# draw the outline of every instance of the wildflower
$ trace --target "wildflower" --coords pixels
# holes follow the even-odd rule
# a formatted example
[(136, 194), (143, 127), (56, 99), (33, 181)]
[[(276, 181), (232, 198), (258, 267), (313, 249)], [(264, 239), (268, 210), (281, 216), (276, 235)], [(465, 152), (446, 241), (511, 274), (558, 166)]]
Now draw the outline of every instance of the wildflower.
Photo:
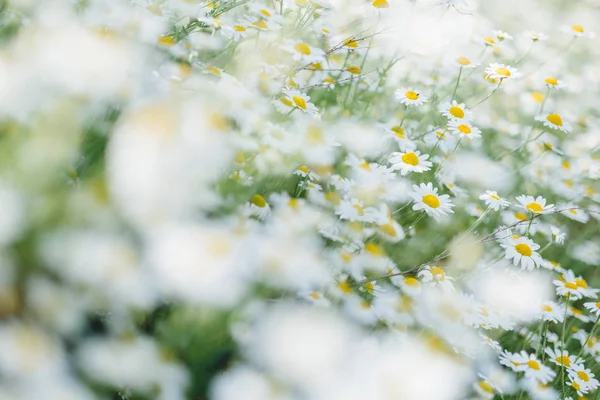
[(451, 208), (455, 206), (449, 200), (450, 195), (438, 195), (438, 189), (433, 187), (432, 183), (424, 184), (422, 183), (418, 186), (413, 184), (413, 192), (409, 194), (413, 199), (415, 203), (412, 208), (414, 210), (423, 210), (430, 216), (432, 216), (437, 219), (453, 212)]
[(535, 198), (531, 196), (521, 195), (515, 199), (520, 203), (520, 207), (524, 208), (528, 211), (534, 214), (542, 213), (550, 211), (554, 208), (554, 204), (546, 205), (546, 199), (541, 196)]
[(275, 105), (278, 110), (283, 113), (287, 113), (293, 110), (298, 109), (305, 113), (311, 113), (316, 116), (320, 115), (317, 108), (313, 103), (310, 102), (310, 96), (294, 90), (284, 90), (284, 95), (275, 101)]
[(535, 251), (541, 247), (535, 243), (531, 239), (524, 237), (519, 237), (515, 239), (509, 239), (508, 243), (504, 245), (505, 249), (505, 258), (512, 261), (515, 266), (520, 264), (523, 269), (532, 270), (540, 265), (542, 261), (542, 257)]
[(418, 106), (422, 105), (426, 103), (428, 99), (428, 97), (417, 90), (412, 88), (402, 88), (396, 90), (395, 95), (396, 99), (400, 100), (400, 104), (401, 103), (407, 106)]
[(544, 126), (551, 129), (559, 130), (565, 133), (569, 133), (572, 129), (571, 125), (563, 120), (560, 114), (556, 113), (551, 113), (544, 115), (535, 117), (535, 120), (543, 123)]
[(473, 118), (472, 116), (472, 112), (466, 108), (465, 104), (456, 102), (456, 99), (451, 102), (446, 102), (442, 103), (439, 110), (444, 116), (451, 120), (469, 121)]
[(565, 307), (556, 303), (552, 301), (547, 301), (542, 304), (541, 309), (541, 316), (544, 321), (549, 321), (554, 323), (558, 323), (564, 321)]
[(585, 31), (583, 26), (575, 24), (576, 25), (572, 25), (568, 28), (566, 30), (576, 37), (591, 38), (595, 37), (595, 33), (591, 32)]
[(600, 302), (586, 302), (585, 304), (584, 302), (584, 307), (590, 311), (592, 313), (597, 314), (595, 315), (600, 315)]
[(514, 38), (509, 34), (505, 32), (500, 30), (495, 30), (497, 31), (494, 31), (495, 36), (497, 37), (499, 41), (509, 40), (513, 40)]
[(411, 172), (421, 173), (429, 170), (432, 165), (430, 161), (426, 160), (430, 157), (425, 154), (421, 155), (419, 151), (407, 152), (402, 153), (396, 152), (392, 153), (388, 160), (392, 165), (392, 170), (400, 170), (401, 175), (404, 176)]
[(509, 206), (511, 203), (502, 198), (498, 196), (497, 191), (491, 191), (487, 190), (486, 193), (480, 196), (479, 199), (485, 201), (486, 205), (487, 206), (496, 211), (503, 209)]
[(544, 80), (545, 86), (551, 89), (563, 89), (567, 86), (563, 83), (564, 82), (553, 77), (549, 77)]
[(572, 368), (581, 361), (577, 357), (573, 355), (569, 355), (568, 350), (553, 349), (549, 347), (545, 349), (545, 353), (549, 356), (549, 361), (559, 366), (562, 366), (566, 368)]
[(579, 383), (580, 389), (578, 392), (585, 393), (596, 390), (600, 385), (599, 381), (595, 378), (595, 374), (590, 371), (592, 370), (587, 368), (581, 363), (576, 363), (568, 369), (569, 376), (573, 381), (577, 380), (581, 381), (577, 383)]
[(297, 61), (301, 61), (305, 63), (310, 64), (321, 61), (324, 57), (325, 53), (322, 49), (311, 46), (306, 43), (302, 42), (290, 42), (283, 48), (287, 51), (293, 54), (293, 58)]
[(525, 31), (523, 35), (534, 42), (539, 41), (544, 41), (548, 39), (548, 37), (545, 33), (541, 32), (532, 31), (528, 30), (529, 31)]
[(270, 215), (271, 211), (269, 204), (266, 201), (264, 197), (259, 194), (255, 194), (249, 203), (247, 203), (246, 208), (249, 214), (250, 215), (258, 217), (259, 219), (263, 219)]
[(477, 67), (481, 64), (480, 63), (472, 61), (472, 60), (466, 57), (460, 57), (456, 58), (455, 60), (456, 64), (460, 67), (464, 69), (472, 69)]
[(553, 379), (556, 375), (556, 374), (553, 370), (546, 366), (537, 358), (535, 354), (528, 354), (522, 350), (521, 355), (521, 365), (517, 369), (517, 370), (525, 373), (525, 377), (544, 383), (547, 383)]
[(448, 125), (448, 129), (453, 133), (462, 137), (466, 137), (470, 139), (481, 137), (480, 133), (481, 133), (480, 129), (471, 125), (468, 121), (451, 120)]
[(517, 78), (521, 75), (516, 68), (504, 64), (492, 63), (486, 68), (485, 72), (488, 79), (500, 79), (500, 80)]
[(446, 289), (452, 289), (453, 287), (451, 282), (453, 278), (446, 276), (445, 272), (442, 268), (428, 265), (425, 265), (419, 272), (417, 276), (421, 279), (422, 282), (431, 282), (432, 285), (438, 285)]

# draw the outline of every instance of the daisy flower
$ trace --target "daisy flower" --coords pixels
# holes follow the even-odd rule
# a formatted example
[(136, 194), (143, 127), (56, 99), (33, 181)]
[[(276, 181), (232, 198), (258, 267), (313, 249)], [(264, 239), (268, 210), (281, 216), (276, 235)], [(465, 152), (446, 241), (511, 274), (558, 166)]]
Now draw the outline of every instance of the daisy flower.
[(546, 199), (541, 196), (535, 198), (532, 196), (522, 195), (515, 198), (520, 203), (520, 207), (527, 209), (530, 212), (535, 214), (540, 213), (546, 212), (551, 210), (554, 208), (554, 204), (546, 205)]
[(427, 102), (428, 97), (417, 90), (412, 88), (402, 88), (395, 91), (395, 98), (401, 101), (399, 102), (407, 106), (419, 106)]
[(582, 25), (571, 25), (569, 28), (565, 29), (567, 31), (574, 35), (572, 36), (579, 37), (591, 38), (595, 37), (595, 32), (586, 32), (583, 27)]
[(543, 41), (548, 39), (548, 37), (545, 33), (527, 30), (528, 31), (525, 31), (523, 35), (527, 38), (535, 42), (538, 41)]
[(561, 350), (557, 348), (554, 349), (550, 348), (546, 348), (545, 352), (549, 357), (549, 361), (559, 366), (563, 366), (567, 368), (571, 368), (575, 366), (579, 361), (576, 356), (570, 355), (567, 350)]
[(584, 307), (590, 311), (592, 313), (597, 314), (595, 315), (600, 315), (600, 302), (586, 302), (588, 303), (584, 303)]
[(514, 38), (509, 34), (505, 32), (500, 30), (495, 30), (497, 31), (494, 31), (495, 36), (497, 37), (499, 41), (508, 40), (513, 40)]
[(431, 282), (432, 286), (440, 285), (444, 289), (452, 289), (453, 287), (451, 281), (454, 279), (446, 276), (445, 272), (442, 268), (433, 266), (425, 265), (419, 272), (417, 276), (421, 279), (422, 282)]
[(284, 94), (275, 104), (276, 108), (283, 113), (287, 113), (295, 109), (298, 109), (305, 113), (311, 113), (318, 116), (319, 114), (317, 107), (312, 103), (310, 101), (310, 96), (294, 90), (284, 90)]
[(251, 199), (246, 205), (246, 210), (248, 215), (254, 216), (260, 219), (264, 219), (270, 215), (271, 211), (270, 207), (263, 196), (259, 194), (255, 194)]
[(549, 77), (544, 80), (545, 86), (551, 89), (564, 89), (566, 86), (563, 81), (557, 79), (553, 77)]
[(587, 213), (580, 208), (573, 204), (567, 204), (559, 207), (559, 208), (565, 210), (560, 213), (573, 220), (584, 224), (588, 222), (590, 217)]
[(584, 381), (573, 375), (568, 375), (568, 379), (570, 379), (565, 383), (569, 386), (570, 386), (577, 392), (578, 396), (582, 397), (589, 392), (589, 388), (587, 386)]
[(537, 358), (535, 354), (528, 354), (522, 350), (521, 354), (523, 358), (521, 364), (517, 369), (517, 370), (525, 373), (525, 377), (541, 382), (545, 384), (552, 380), (556, 374), (552, 369), (545, 365), (539, 360)]
[(458, 103), (455, 99), (451, 102), (446, 102), (442, 103), (439, 109), (442, 114), (446, 117), (451, 120), (470, 121), (473, 117), (471, 111), (467, 109), (464, 103)]
[(542, 304), (541, 308), (542, 312), (541, 316), (544, 321), (549, 321), (555, 323), (563, 322), (564, 318), (565, 310), (564, 306), (552, 301), (547, 301)]
[(599, 381), (595, 378), (595, 374), (591, 372), (591, 369), (587, 369), (582, 363), (577, 363), (567, 370), (570, 377), (578, 379), (582, 381), (581, 389), (586, 391), (584, 393), (588, 391), (593, 391), (597, 389), (600, 385)]
[(566, 237), (566, 232), (561, 231), (558, 227), (552, 225), (550, 228), (551, 230), (552, 239), (555, 243), (563, 245)]
[(293, 174), (304, 178), (308, 178), (310, 180), (317, 180), (321, 177), (312, 170), (306, 166), (300, 166)]
[(480, 129), (476, 127), (472, 126), (470, 122), (462, 120), (456, 120), (452, 119), (448, 125), (448, 129), (453, 133), (461, 136), (462, 137), (467, 137), (471, 139), (481, 137), (480, 133), (481, 133)]
[(367, 217), (365, 215), (364, 203), (356, 198), (353, 198), (349, 200), (342, 200), (336, 210), (336, 213), (341, 219), (353, 221), (366, 221)]
[(583, 296), (595, 298), (596, 296), (596, 290), (589, 289), (586, 281), (580, 276), (575, 276), (572, 270), (566, 270), (558, 279), (553, 281), (553, 283), (556, 287), (557, 294), (561, 296), (569, 296), (573, 299), (581, 299)]
[(413, 152), (395, 152), (390, 155), (389, 162), (393, 165), (390, 167), (394, 170), (400, 170), (401, 175), (404, 176), (411, 172), (421, 173), (430, 170), (432, 163), (428, 161), (429, 155), (423, 154), (423, 155), (418, 151)]
[(450, 195), (438, 195), (438, 189), (433, 187), (432, 183), (426, 183), (428, 184), (421, 183), (420, 186), (413, 185), (413, 192), (409, 194), (415, 202), (412, 208), (414, 210), (424, 210), (428, 215), (437, 219), (447, 215), (449, 213), (453, 213), (452, 208), (454, 206), (449, 199)]
[(572, 126), (567, 122), (563, 121), (561, 115), (557, 113), (551, 113), (535, 117), (535, 121), (542, 122), (545, 127), (552, 129), (559, 130), (565, 133), (569, 133), (572, 129)]
[(504, 245), (505, 249), (505, 258), (512, 261), (514, 266), (520, 264), (522, 269), (532, 270), (540, 265), (542, 261), (542, 257), (535, 250), (539, 249), (540, 246), (535, 243), (530, 239), (525, 237), (519, 237), (516, 239), (512, 238), (508, 240), (508, 243)]
[(491, 208), (496, 211), (503, 209), (510, 205), (510, 203), (504, 199), (498, 196), (497, 191), (492, 191), (486, 190), (486, 193), (480, 196), (479, 199), (485, 201), (486, 206)]
[(467, 69), (471, 69), (475, 68), (481, 64), (477, 62), (475, 62), (466, 57), (462, 57), (459, 57), (455, 60), (456, 64), (462, 68)]
[(310, 64), (320, 61), (324, 58), (325, 53), (322, 49), (311, 46), (303, 42), (290, 42), (283, 48), (288, 52), (292, 53), (294, 60), (304, 62)]
[(500, 80), (517, 78), (521, 75), (516, 68), (504, 64), (492, 63), (486, 68), (485, 72), (488, 79), (502, 79)]

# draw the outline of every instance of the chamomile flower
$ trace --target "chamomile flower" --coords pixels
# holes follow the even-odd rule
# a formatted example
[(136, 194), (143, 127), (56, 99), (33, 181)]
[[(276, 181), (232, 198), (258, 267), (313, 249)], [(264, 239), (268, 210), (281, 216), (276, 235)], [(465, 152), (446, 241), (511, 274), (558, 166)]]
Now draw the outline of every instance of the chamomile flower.
[(254, 216), (260, 219), (264, 219), (270, 215), (271, 211), (270, 207), (263, 196), (259, 194), (255, 194), (251, 199), (251, 201), (246, 204), (246, 210), (249, 215)]
[(497, 191), (492, 191), (486, 190), (486, 193), (480, 196), (479, 199), (485, 201), (485, 205), (496, 211), (503, 209), (509, 206), (511, 203), (497, 195)]
[(412, 208), (414, 210), (424, 210), (428, 215), (438, 219), (447, 215), (453, 213), (452, 208), (454, 206), (449, 199), (450, 195), (438, 195), (438, 189), (433, 187), (432, 183), (424, 184), (422, 183), (418, 186), (413, 184), (413, 191), (410, 195), (413, 199), (415, 203)]
[(513, 40), (514, 38), (509, 34), (505, 32), (500, 30), (496, 30), (495, 32), (494, 30), (494, 34), (498, 39), (500, 41), (509, 40)]
[(537, 358), (535, 354), (528, 354), (522, 350), (521, 354), (522, 358), (521, 365), (517, 369), (517, 370), (525, 373), (525, 377), (544, 383), (547, 383), (553, 379), (556, 375), (556, 374), (552, 369), (545, 365)]
[(478, 128), (473, 126), (470, 122), (463, 120), (451, 120), (448, 125), (448, 129), (453, 133), (461, 137), (465, 137), (471, 139), (480, 137), (481, 130)]
[(567, 204), (557, 207), (562, 210), (560, 214), (564, 215), (573, 220), (584, 224), (588, 222), (590, 217), (586, 212), (579, 207), (574, 204)]
[(479, 66), (481, 64), (466, 57), (461, 56), (457, 58), (453, 61), (461, 68), (466, 69), (473, 69)]
[(519, 237), (515, 239), (514, 238), (508, 239), (508, 243), (504, 244), (505, 250), (505, 258), (512, 261), (515, 266), (520, 264), (521, 268), (528, 270), (532, 270), (537, 267), (539, 267), (542, 261), (542, 257), (535, 250), (539, 249), (540, 246), (535, 243), (530, 239), (526, 237)]
[(541, 306), (541, 315), (543, 320), (555, 323), (559, 323), (564, 320), (565, 308), (564, 306), (552, 301), (545, 301)]
[(559, 130), (565, 133), (571, 132), (572, 126), (568, 122), (564, 121), (561, 115), (557, 113), (551, 113), (535, 117), (536, 121), (543, 123), (544, 126), (551, 129)]
[(323, 60), (325, 53), (322, 49), (308, 45), (307, 43), (301, 42), (288, 42), (286, 46), (284, 46), (284, 50), (292, 53), (294, 60), (298, 61), (302, 61), (303, 63), (310, 64)]
[(395, 152), (391, 154), (388, 160), (391, 164), (391, 168), (394, 170), (400, 170), (401, 175), (404, 176), (411, 172), (421, 173), (430, 170), (432, 163), (428, 161), (429, 155), (421, 154), (419, 150), (412, 152)]
[(563, 366), (566, 368), (572, 368), (581, 361), (577, 357), (573, 355), (569, 355), (568, 350), (561, 350), (557, 348), (553, 349), (549, 347), (545, 349), (545, 353), (549, 356), (548, 360), (554, 364), (559, 366)]
[(424, 104), (428, 101), (428, 97), (424, 94), (418, 90), (408, 87), (410, 88), (400, 88), (395, 91), (395, 96), (400, 102), (406, 106), (419, 106)]
[(531, 213), (536, 214), (547, 212), (553, 210), (554, 204), (546, 205), (546, 199), (541, 196), (535, 197), (526, 195), (522, 195), (515, 198), (520, 203), (520, 207), (524, 208)]
[(451, 281), (455, 279), (447, 276), (445, 272), (442, 268), (434, 266), (426, 265), (419, 271), (417, 277), (421, 278), (421, 282), (430, 283), (434, 286), (438, 285), (447, 290), (453, 288)]
[(552, 239), (555, 243), (562, 245), (564, 243), (566, 236), (566, 232), (562, 231), (557, 227), (552, 225), (551, 228), (550, 226)]
[(545, 86), (548, 88), (553, 89), (564, 89), (566, 86), (563, 81), (559, 80), (553, 77), (549, 77), (544, 79)]
[(305, 113), (310, 113), (316, 116), (320, 115), (317, 108), (314, 104), (310, 102), (310, 96), (295, 90), (284, 90), (284, 95), (274, 102), (275, 107), (282, 113), (288, 113), (291, 111), (298, 109)]
[(597, 389), (600, 385), (599, 381), (595, 378), (595, 374), (589, 369), (584, 367), (583, 363), (575, 363), (572, 367), (568, 369), (568, 373), (570, 377), (578, 379), (582, 381), (581, 387), (582, 391), (585, 390), (584, 394), (589, 391), (593, 391)]
[(582, 25), (574, 24), (564, 30), (570, 33), (574, 36), (577, 37), (589, 38), (593, 38), (595, 37), (595, 33), (594, 32), (586, 31)]
[(595, 315), (600, 315), (600, 301), (598, 302), (588, 302), (584, 303), (584, 307), (590, 311), (592, 313), (597, 314)]
[(495, 63), (491, 63), (485, 71), (486, 75), (488, 79), (502, 79), (500, 80), (509, 79), (513, 79), (517, 78), (521, 75), (516, 68), (503, 64)]
[(441, 104), (439, 109), (442, 114), (446, 117), (451, 120), (467, 121), (471, 121), (473, 117), (471, 111), (467, 109), (464, 103), (458, 103), (455, 99), (451, 102), (447, 101)]
[(525, 37), (535, 42), (540, 41), (544, 41), (548, 39), (548, 36), (544, 33), (543, 32), (527, 30), (523, 34)]

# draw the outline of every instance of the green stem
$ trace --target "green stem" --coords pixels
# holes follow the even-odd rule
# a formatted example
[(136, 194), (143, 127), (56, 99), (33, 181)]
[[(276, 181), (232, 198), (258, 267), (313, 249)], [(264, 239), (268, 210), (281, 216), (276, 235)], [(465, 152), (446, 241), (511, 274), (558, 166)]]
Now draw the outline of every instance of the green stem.
[(453, 90), (451, 101), (454, 100), (461, 77), (463, 71), (463, 67), (461, 66), (459, 70), (459, 73), (457, 78), (455, 87), (454, 88), (454, 92)]

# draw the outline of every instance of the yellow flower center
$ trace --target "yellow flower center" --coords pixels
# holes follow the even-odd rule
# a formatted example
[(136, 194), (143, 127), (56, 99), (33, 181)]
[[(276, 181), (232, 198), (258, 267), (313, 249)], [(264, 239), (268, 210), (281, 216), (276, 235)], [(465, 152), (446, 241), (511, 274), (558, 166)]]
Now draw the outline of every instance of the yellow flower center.
[(351, 48), (356, 48), (358, 47), (358, 43), (355, 39), (351, 38), (347, 38), (343, 43), (343, 45), (344, 45)]
[(531, 202), (533, 203), (529, 203), (526, 207), (529, 211), (536, 213), (537, 212), (542, 212), (543, 210), (542, 206), (539, 203), (535, 202)]
[(555, 360), (560, 364), (565, 365), (563, 366), (569, 367), (571, 364), (569, 357), (564, 355), (562, 355), (555, 358)]
[(491, 198), (498, 201), (500, 200), (500, 197), (496, 195), (492, 195), (494, 194), (490, 195)]
[(350, 294), (351, 292), (351, 288), (349, 284), (345, 281), (344, 282), (340, 282), (338, 285), (338, 288), (343, 292), (347, 294)]
[(414, 153), (412, 152), (408, 152), (410, 153), (406, 153), (401, 157), (403, 162), (410, 165), (415, 166), (419, 164), (419, 160), (418, 156)]
[(548, 312), (554, 311), (553, 310), (553, 308), (551, 306), (547, 305), (542, 305), (542, 307), (541, 307), (543, 311)]
[(584, 381), (584, 382), (588, 382), (590, 379), (589, 375), (584, 371), (577, 371), (577, 373), (578, 377)]
[(437, 279), (443, 281), (445, 277), (445, 273), (442, 268), (436, 267), (432, 267), (430, 270), (433, 276), (437, 277)]
[(534, 92), (533, 94), (532, 92), (532, 97), (534, 100), (535, 101), (539, 103), (543, 102), (544, 97), (542, 93), (538, 92)]
[(440, 207), (440, 202), (437, 196), (436, 196), (432, 194), (428, 194), (422, 197), (423, 204), (424, 203), (428, 206), (435, 209), (439, 207)]
[(557, 126), (561, 126), (563, 125), (562, 118), (561, 119), (560, 115), (556, 114), (552, 113), (554, 114), (550, 114), (545, 118), (552, 124)]
[(471, 129), (468, 125), (460, 124), (462, 125), (458, 125), (457, 129), (462, 133), (465, 134), (469, 134), (471, 133)]
[(404, 281), (406, 285), (415, 287), (420, 285), (419, 281), (416, 278), (412, 277), (405, 277)]
[(600, 309), (600, 302), (596, 302), (595, 305), (596, 308)]
[(456, 59), (456, 62), (464, 66), (471, 64), (470, 60), (468, 58), (464, 57), (460, 57)]
[(578, 279), (576, 279), (575, 282), (576, 283), (578, 287), (585, 288), (589, 287), (588, 286), (587, 283), (584, 279), (580, 278)]
[(306, 110), (307, 107), (304, 98), (297, 96), (295, 96), (292, 98), (295, 104), (300, 108), (304, 110)]
[(365, 245), (365, 251), (375, 256), (385, 256), (385, 252), (382, 247), (374, 243), (369, 243)]
[(294, 48), (295, 50), (300, 53), (304, 55), (310, 55), (311, 53), (310, 47), (307, 44), (303, 43), (299, 43), (294, 46)]
[(531, 360), (527, 361), (527, 366), (532, 369), (538, 371), (541, 369), (540, 364), (535, 360)]
[(577, 382), (573, 381), (571, 384), (573, 388), (577, 391), (579, 391), (581, 388), (579, 384)]
[(347, 71), (353, 74), (359, 74), (361, 73), (361, 69), (357, 66), (356, 66), (353, 65), (346, 68)]
[(175, 41), (172, 37), (168, 36), (163, 36), (158, 39), (158, 43), (162, 45), (169, 46), (171, 46), (175, 44)]
[(359, 216), (364, 216), (364, 209), (359, 205), (355, 204), (351, 206), (357, 211), (357, 212)]
[(325, 195), (326, 200), (336, 205), (339, 205), (341, 201), (341, 199), (339, 195), (337, 193), (333, 192), (326, 192)]
[(491, 394), (493, 393), (493, 389), (491, 385), (488, 383), (484, 381), (479, 381), (478, 384), (479, 387), (484, 391)]
[(390, 129), (393, 131), (395, 135), (396, 136), (402, 139), (406, 138), (405, 137), (405, 129), (399, 126), (395, 126)]
[(288, 205), (292, 208), (297, 208), (299, 204), (299, 202), (297, 198), (292, 198), (288, 201)]
[(517, 252), (522, 255), (528, 257), (532, 255), (532, 251), (531, 247), (528, 244), (522, 243), (515, 245), (515, 247), (514, 247)]
[(373, 7), (378, 8), (388, 8), (389, 6), (389, 4), (387, 0), (374, 0), (372, 4)]
[(320, 293), (315, 292), (311, 292), (309, 295), (315, 300), (318, 300), (322, 297), (318, 294)]
[(293, 103), (287, 98), (286, 97), (282, 97), (280, 100), (283, 104), (289, 107), (293, 107)]
[(252, 196), (251, 203), (255, 205), (260, 208), (264, 208), (266, 205), (267, 204), (266, 201), (263, 196), (259, 195), (260, 194), (256, 194)]
[(574, 31), (579, 33), (583, 33), (584, 31), (583, 27), (580, 25), (572, 25), (571, 28)]
[(240, 32), (246, 31), (246, 28), (242, 26), (238, 25), (234, 25), (236, 26), (233, 26), (234, 30)]
[(262, 10), (261, 8), (260, 13), (267, 17), (271, 17), (271, 15), (267, 10), (263, 9)]
[(556, 86), (558, 83), (557, 79), (555, 78), (550, 77), (545, 79), (545, 83), (550, 84), (548, 85)]
[(253, 25), (261, 29), (267, 29), (268, 27), (264, 20), (257, 20), (252, 23)]
[(420, 95), (416, 92), (412, 91), (407, 91), (405, 94), (405, 96), (407, 99), (415, 101), (418, 100), (419, 96)]
[(495, 43), (494, 39), (490, 38), (492, 37), (484, 37), (484, 42), (490, 45), (496, 44)]
[(511, 76), (511, 74), (510, 70), (504, 67), (499, 67), (501, 68), (497, 68), (495, 71), (496, 74), (503, 77), (507, 77)]
[(463, 109), (462, 108), (455, 106), (453, 106), (449, 108), (449, 113), (456, 118), (463, 118), (465, 114)]
[(578, 287), (576, 283), (574, 282), (567, 282), (566, 284), (565, 282), (565, 287), (570, 289), (573, 290), (577, 290)]
[(397, 234), (396, 230), (392, 224), (385, 224), (380, 226), (381, 231), (390, 236), (395, 237)]
[(522, 221), (527, 219), (527, 216), (523, 213), (519, 213), (519, 212), (514, 214), (515, 218), (516, 218)]

